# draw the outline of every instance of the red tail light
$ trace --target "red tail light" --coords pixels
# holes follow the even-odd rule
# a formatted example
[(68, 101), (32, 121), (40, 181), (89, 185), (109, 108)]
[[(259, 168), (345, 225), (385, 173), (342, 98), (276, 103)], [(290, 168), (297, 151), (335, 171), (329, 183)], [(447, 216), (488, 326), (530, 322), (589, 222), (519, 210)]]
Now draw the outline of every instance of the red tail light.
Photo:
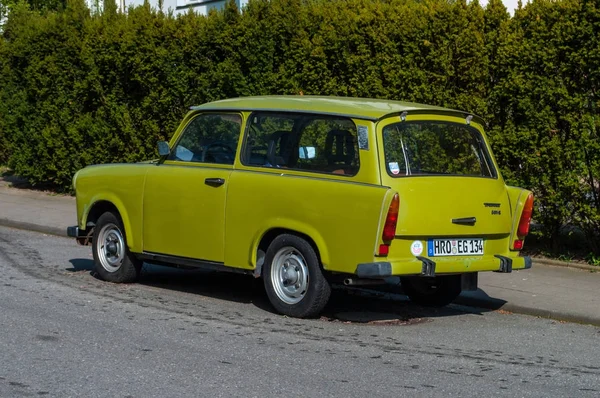
[(519, 223), (517, 232), (517, 236), (521, 239), (525, 238), (528, 235), (533, 211), (533, 194), (529, 194), (526, 200), (521, 216)]
[(381, 256), (387, 256), (389, 253), (389, 245), (387, 244), (382, 244), (379, 246), (379, 250), (378, 255)]
[(389, 252), (389, 246), (394, 238), (395, 236), (398, 217), (399, 209), (399, 195), (395, 194), (391, 202), (386, 218), (383, 231), (382, 239), (385, 243), (379, 246), (378, 255), (383, 256), (387, 256)]
[(395, 235), (399, 209), (399, 198), (398, 194), (395, 194), (391, 202), (387, 215), (384, 227), (382, 238), (385, 242), (391, 241), (394, 239)]
[(524, 242), (523, 243), (524, 238), (528, 235), (533, 211), (533, 200), (534, 202), (533, 194), (529, 194), (525, 202), (521, 216), (518, 226), (517, 233), (517, 240), (514, 241), (513, 246), (514, 250), (522, 250)]
[(514, 243), (514, 250), (522, 250), (524, 245), (524, 241), (522, 240), (515, 240)]

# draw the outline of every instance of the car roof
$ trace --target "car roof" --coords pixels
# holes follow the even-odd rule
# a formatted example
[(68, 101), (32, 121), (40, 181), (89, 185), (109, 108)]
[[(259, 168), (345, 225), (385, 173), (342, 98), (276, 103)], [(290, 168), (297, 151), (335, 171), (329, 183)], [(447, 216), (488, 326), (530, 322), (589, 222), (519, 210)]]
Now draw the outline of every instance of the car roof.
[(260, 111), (301, 112), (327, 114), (357, 118), (367, 119), (375, 121), (387, 116), (399, 115), (404, 112), (413, 113), (425, 113), (448, 114), (466, 118), (470, 113), (452, 109), (416, 103), (378, 99), (330, 96), (294, 95), (272, 95), (270, 96), (254, 96), (225, 99), (191, 107), (192, 110), (235, 110)]

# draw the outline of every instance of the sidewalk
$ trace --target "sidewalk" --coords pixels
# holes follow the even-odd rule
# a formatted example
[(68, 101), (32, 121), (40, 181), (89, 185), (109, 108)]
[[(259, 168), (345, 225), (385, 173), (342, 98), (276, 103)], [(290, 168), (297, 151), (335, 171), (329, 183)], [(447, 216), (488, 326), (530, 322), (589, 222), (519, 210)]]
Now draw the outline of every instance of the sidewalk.
[(7, 182), (0, 178), (0, 225), (17, 228), (31, 230), (44, 233), (62, 236), (66, 236), (66, 226), (76, 225), (75, 197), (52, 195), (41, 192), (23, 189), (11, 188)]
[[(479, 290), (474, 292), (465, 292), (456, 300), (457, 304), (512, 312), (600, 326), (600, 266), (596, 273), (591, 266), (588, 270), (577, 269), (564, 266), (548, 266), (539, 261), (534, 260), (532, 269), (519, 271), (509, 274), (491, 273), (479, 273)], [(51, 195), (41, 192), (12, 188), (0, 178), (0, 225), (46, 233), (66, 237), (66, 227), (76, 224), (75, 198), (66, 196)], [(560, 265), (559, 261), (551, 263), (555, 265)]]

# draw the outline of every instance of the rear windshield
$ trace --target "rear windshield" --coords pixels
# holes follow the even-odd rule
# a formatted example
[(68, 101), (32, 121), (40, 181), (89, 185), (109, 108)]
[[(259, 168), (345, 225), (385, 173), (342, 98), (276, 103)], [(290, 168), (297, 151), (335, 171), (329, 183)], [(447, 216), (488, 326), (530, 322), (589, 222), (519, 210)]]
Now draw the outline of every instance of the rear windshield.
[(386, 126), (383, 130), (384, 155), (388, 174), (393, 177), (403, 177), (415, 175), (442, 175), (488, 177), (495, 178), (496, 174), (484, 141), (479, 131), (472, 127), (460, 124), (432, 121), (423, 121), (419, 122), (402, 122)]

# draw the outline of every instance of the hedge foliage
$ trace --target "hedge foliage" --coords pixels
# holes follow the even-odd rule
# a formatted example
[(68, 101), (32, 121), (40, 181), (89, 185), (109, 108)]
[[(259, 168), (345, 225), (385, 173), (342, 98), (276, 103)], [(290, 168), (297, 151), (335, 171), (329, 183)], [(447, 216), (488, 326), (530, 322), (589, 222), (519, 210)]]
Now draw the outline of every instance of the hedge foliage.
[(190, 13), (176, 17), (146, 5), (129, 9), (126, 15), (109, 6), (103, 13), (91, 13), (82, 0), (69, 0), (55, 11), (30, 9), (25, 2), (12, 6), (0, 40), (0, 161), (34, 183), (49, 183), (68, 191), (73, 172), (92, 163), (144, 160), (156, 156), (155, 143), (170, 136), (189, 106), (221, 98), (260, 94), (312, 94), (353, 96), (408, 100), (462, 109), (482, 115), (489, 123), (488, 133), (507, 182), (532, 189), (536, 195), (535, 219), (543, 225), (543, 234), (557, 243), (561, 227), (567, 223), (582, 227), (596, 253), (600, 252), (598, 238), (600, 231), (600, 141), (598, 137), (600, 72), (600, 12), (598, 0), (534, 0), (510, 17), (500, 0), (491, 0), (484, 9), (475, 1), (456, 0), (252, 0), (242, 13), (232, 3), (223, 11), (204, 17)]

